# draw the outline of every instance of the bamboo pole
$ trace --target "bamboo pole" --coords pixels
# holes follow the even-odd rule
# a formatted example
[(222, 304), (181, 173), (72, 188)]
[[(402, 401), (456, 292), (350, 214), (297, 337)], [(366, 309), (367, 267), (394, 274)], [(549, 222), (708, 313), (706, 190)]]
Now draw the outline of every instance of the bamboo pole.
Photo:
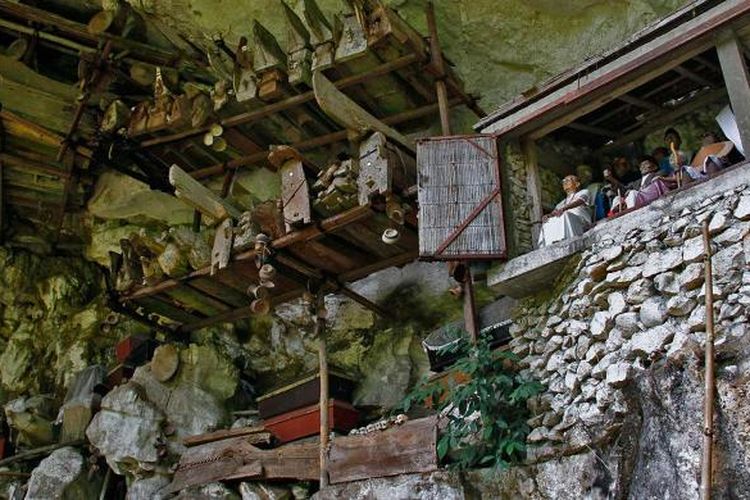
[(318, 339), (319, 372), (320, 382), (320, 398), (319, 402), (320, 424), (320, 488), (321, 490), (328, 486), (328, 462), (329, 428), (329, 400), (329, 385), (327, 351), (325, 332), (325, 311), (324, 296), (320, 291), (316, 297), (314, 306), (315, 312), (315, 333)]
[(705, 254), (704, 258), (705, 266), (705, 285), (706, 293), (705, 297), (706, 315), (705, 367), (705, 384), (703, 446), (701, 477), (701, 500), (711, 500), (713, 443), (714, 425), (713, 419), (715, 392), (714, 345), (714, 322), (713, 297), (712, 252), (708, 221), (703, 222), (703, 241)]

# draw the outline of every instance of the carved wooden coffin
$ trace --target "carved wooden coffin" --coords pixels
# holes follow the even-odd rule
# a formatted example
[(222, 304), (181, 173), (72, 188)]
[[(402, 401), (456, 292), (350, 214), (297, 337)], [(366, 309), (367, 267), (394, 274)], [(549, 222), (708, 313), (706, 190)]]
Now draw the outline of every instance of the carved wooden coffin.
[(282, 146), (273, 149), (269, 156), (269, 161), (278, 168), (281, 179), (281, 187), (284, 219), (287, 233), (295, 227), (308, 224), (312, 221), (312, 212), (310, 204), (309, 191), (307, 180), (305, 174), (302, 157), (291, 147)]
[(332, 440), (328, 465), (330, 482), (334, 484), (365, 479), (405, 474), (430, 472), (437, 469), (438, 461), (436, 449), (437, 433), (436, 419), (432, 417), (407, 422), (401, 426), (393, 427), (384, 431), (363, 435), (337, 437)]
[(413, 186), (416, 182), (416, 168), (413, 158), (409, 155), (398, 150), (397, 146), (389, 144), (384, 134), (377, 132), (365, 140), (360, 146), (360, 170), (358, 178), (359, 205), (367, 205), (370, 201), (371, 197), (375, 195), (385, 195), (394, 191), (396, 187), (403, 189)]
[(175, 492), (191, 486), (197, 486), (217, 481), (239, 479), (257, 479), (316, 480), (319, 476), (319, 448), (317, 443), (309, 443), (288, 445), (269, 450), (260, 449), (252, 445), (243, 436), (209, 443), (188, 448), (182, 455), (171, 484), (165, 489), (164, 493)]
[(419, 218), (419, 255), (423, 260), (479, 260), (502, 259), (507, 258), (507, 251), (502, 200), (498, 149), (495, 137), (478, 135), (426, 139), (418, 142), (417, 153), (418, 197), (420, 209)]

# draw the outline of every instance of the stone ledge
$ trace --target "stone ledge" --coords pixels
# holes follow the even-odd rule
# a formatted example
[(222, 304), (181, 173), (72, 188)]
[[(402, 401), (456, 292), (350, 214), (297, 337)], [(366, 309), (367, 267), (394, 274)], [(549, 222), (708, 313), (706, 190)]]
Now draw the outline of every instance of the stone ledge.
[(535, 250), (512, 259), (490, 270), (487, 279), (487, 285), (497, 292), (515, 298), (521, 298), (541, 291), (553, 284), (570, 257), (600, 241), (607, 240), (620, 243), (632, 229), (658, 225), (664, 217), (675, 218), (680, 216), (682, 211), (722, 193), (734, 190), (750, 182), (750, 161), (746, 161), (723, 171), (711, 179), (667, 194), (647, 206), (616, 218), (600, 222), (582, 236)]

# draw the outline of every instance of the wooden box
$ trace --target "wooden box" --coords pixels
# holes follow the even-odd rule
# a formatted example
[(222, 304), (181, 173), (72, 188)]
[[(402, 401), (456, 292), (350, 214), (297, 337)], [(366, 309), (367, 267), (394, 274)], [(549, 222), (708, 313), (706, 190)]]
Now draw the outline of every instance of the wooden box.
[(119, 364), (108, 373), (105, 384), (107, 390), (111, 390), (131, 378), (134, 372), (134, 367), (126, 364)]
[[(273, 434), (280, 442), (284, 443), (310, 436), (314, 436), (320, 432), (320, 419), (319, 404), (309, 406), (273, 417), (264, 421), (265, 428)], [(331, 399), (329, 403), (329, 429), (347, 433), (357, 425), (359, 418), (359, 412), (350, 404), (342, 401)]]
[(158, 344), (156, 341), (143, 336), (131, 335), (116, 343), (115, 352), (118, 363), (125, 363), (137, 366), (143, 364), (149, 360)]
[[(266, 419), (318, 403), (320, 395), (320, 378), (318, 373), (314, 373), (292, 383), (273, 390), (257, 399), (260, 418)], [(350, 401), (355, 385), (354, 380), (332, 369), (329, 373), (329, 394), (332, 399), (344, 401)]]

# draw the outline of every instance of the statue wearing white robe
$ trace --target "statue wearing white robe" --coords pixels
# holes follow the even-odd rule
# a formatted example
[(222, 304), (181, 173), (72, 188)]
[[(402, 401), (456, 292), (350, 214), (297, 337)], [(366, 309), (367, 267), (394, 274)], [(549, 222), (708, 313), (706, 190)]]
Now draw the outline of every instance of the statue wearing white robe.
[(559, 215), (549, 217), (542, 225), (538, 241), (538, 247), (547, 246), (555, 242), (576, 237), (581, 235), (592, 225), (591, 201), (588, 189), (583, 189), (568, 195), (555, 208), (556, 212), (564, 209), (564, 208), (577, 202), (584, 202), (572, 208), (566, 209)]

